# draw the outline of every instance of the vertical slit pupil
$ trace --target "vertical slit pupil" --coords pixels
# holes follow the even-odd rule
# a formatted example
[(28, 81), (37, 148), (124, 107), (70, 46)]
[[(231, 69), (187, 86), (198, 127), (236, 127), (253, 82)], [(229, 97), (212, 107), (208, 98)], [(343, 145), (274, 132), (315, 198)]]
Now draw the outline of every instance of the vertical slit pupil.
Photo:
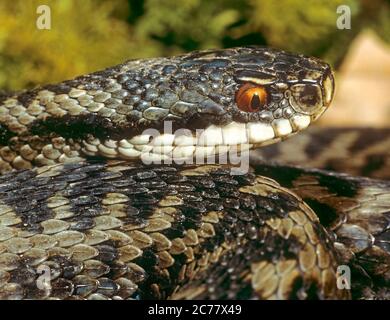
[(254, 110), (256, 110), (260, 109), (261, 105), (260, 96), (259, 98), (258, 94), (254, 94), (251, 101), (251, 108)]

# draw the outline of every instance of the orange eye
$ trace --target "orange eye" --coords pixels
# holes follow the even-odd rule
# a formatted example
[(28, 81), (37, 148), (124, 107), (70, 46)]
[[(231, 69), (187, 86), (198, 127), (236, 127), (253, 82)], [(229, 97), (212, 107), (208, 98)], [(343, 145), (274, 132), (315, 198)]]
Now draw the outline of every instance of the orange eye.
[(255, 85), (250, 83), (245, 83), (236, 93), (235, 100), (240, 110), (246, 112), (258, 112), (267, 102), (267, 93), (264, 87)]

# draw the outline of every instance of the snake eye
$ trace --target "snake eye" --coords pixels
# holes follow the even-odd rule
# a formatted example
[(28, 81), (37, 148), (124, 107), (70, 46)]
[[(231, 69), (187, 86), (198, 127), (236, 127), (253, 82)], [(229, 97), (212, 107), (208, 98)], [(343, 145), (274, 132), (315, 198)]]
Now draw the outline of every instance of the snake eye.
[(235, 99), (238, 107), (241, 111), (248, 112), (257, 112), (264, 107), (267, 102), (267, 93), (264, 87), (255, 85), (250, 83), (246, 83), (237, 91)]

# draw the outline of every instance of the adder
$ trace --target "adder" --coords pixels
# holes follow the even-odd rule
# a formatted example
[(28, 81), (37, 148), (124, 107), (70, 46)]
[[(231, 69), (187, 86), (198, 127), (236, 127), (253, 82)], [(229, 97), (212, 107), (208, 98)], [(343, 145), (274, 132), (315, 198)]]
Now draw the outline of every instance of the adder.
[[(56, 84), (0, 96), (0, 222), (0, 299), (385, 299), (389, 298), (390, 268), (390, 182), (389, 131), (321, 128), (306, 134), (300, 134), (330, 106), (334, 90), (334, 79), (329, 65), (315, 58), (264, 47), (242, 47), (229, 49), (200, 51), (174, 57), (134, 60), (100, 71)], [(245, 167), (247, 150), (262, 147), (251, 155), (250, 168)], [(292, 140), (282, 141), (298, 133)]]

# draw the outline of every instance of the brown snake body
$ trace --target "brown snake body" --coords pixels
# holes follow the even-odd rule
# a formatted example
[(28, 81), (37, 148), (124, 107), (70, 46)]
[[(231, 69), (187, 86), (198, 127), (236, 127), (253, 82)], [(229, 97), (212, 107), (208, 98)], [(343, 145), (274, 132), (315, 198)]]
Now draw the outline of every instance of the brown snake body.
[[(382, 179), (389, 178), (389, 141), (381, 132), (366, 131), (367, 145), (357, 131), (319, 129), (306, 135), (299, 133), (320, 116), (329, 105), (333, 94), (333, 77), (329, 66), (317, 59), (267, 48), (250, 47), (197, 52), (177, 57), (130, 61), (112, 68), (54, 85), (2, 96), (0, 110), (0, 169), (5, 174), (0, 177), (0, 299), (7, 299), (263, 299), (308, 299), (389, 298), (390, 253), (389, 242), (390, 183)], [(187, 159), (205, 160), (216, 154), (243, 154), (247, 150), (283, 140), (297, 133), (291, 140), (261, 149), (252, 155), (250, 172), (232, 175), (232, 166), (223, 164), (200, 165)], [(349, 172), (350, 176), (334, 171)], [(374, 178), (353, 177), (363, 175)]]

